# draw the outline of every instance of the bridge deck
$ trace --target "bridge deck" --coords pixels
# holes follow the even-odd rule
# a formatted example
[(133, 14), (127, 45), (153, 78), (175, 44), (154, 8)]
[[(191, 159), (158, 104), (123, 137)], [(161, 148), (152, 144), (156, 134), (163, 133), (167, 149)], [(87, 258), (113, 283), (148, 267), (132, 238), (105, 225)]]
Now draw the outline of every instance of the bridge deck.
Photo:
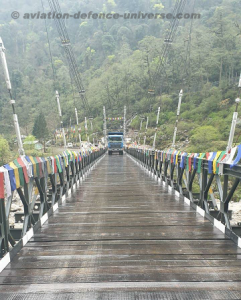
[(80, 186), (72, 197), (67, 200), (21, 251), (14, 260), (0, 275), (0, 298), (5, 300), (14, 299), (51, 299), (153, 299), (241, 299), (241, 250), (222, 233), (194, 211), (181, 200), (168, 193), (167, 189), (149, 176), (127, 156), (115, 156), (105, 157)]

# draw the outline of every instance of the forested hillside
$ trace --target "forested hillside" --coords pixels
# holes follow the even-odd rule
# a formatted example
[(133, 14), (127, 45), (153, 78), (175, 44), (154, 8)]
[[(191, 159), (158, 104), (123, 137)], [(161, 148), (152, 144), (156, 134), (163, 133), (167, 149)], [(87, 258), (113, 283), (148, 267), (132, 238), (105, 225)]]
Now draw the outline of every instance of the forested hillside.
[[(181, 20), (175, 41), (171, 45), (165, 69), (161, 74), (155, 97), (147, 96), (151, 78), (160, 62), (160, 56), (166, 32), (170, 21), (166, 19), (100, 20), (89, 19), (81, 20), (70, 19), (65, 21), (86, 91), (86, 96), (90, 104), (94, 127), (93, 131), (102, 131), (102, 108), (105, 104), (108, 117), (120, 117), (126, 104), (129, 118), (134, 112), (138, 114), (131, 125), (134, 130), (140, 127), (140, 116), (150, 116), (148, 135), (148, 143), (153, 134), (157, 107), (161, 106), (160, 125), (158, 131), (157, 147), (164, 148), (171, 145), (179, 92), (183, 88), (184, 94), (178, 133), (179, 147), (192, 151), (216, 150), (225, 148), (227, 141), (233, 112), (235, 108), (235, 99), (238, 94), (238, 82), (241, 69), (241, 0), (192, 0), (184, 11), (201, 13), (201, 20)], [(56, 88), (60, 92), (65, 127), (69, 125), (70, 117), (74, 125), (74, 99), (77, 104), (82, 122), (85, 116), (80, 99), (76, 93), (74, 98), (69, 71), (54, 20), (46, 20), (50, 43), (49, 45), (44, 20), (25, 20), (20, 18), (14, 21), (11, 17), (11, 11), (18, 11), (21, 15), (28, 13), (43, 12), (42, 1), (18, 0), (5, 1), (0, 0), (0, 35), (4, 41), (13, 88), (22, 134), (28, 135), (32, 133), (34, 121), (42, 111), (45, 115), (50, 134), (59, 126), (59, 122), (54, 94)], [(62, 12), (73, 13), (80, 12), (162, 12), (166, 13), (171, 12), (175, 4), (175, 0), (99, 0), (91, 1), (59, 0)], [(2, 71), (0, 71), (0, 133), (10, 140), (14, 133), (12, 125), (11, 109)], [(51, 49), (56, 79), (54, 83), (49, 48)], [(241, 129), (237, 128), (235, 142), (241, 142)], [(43, 0), (44, 11), (50, 11), (47, 0)]]

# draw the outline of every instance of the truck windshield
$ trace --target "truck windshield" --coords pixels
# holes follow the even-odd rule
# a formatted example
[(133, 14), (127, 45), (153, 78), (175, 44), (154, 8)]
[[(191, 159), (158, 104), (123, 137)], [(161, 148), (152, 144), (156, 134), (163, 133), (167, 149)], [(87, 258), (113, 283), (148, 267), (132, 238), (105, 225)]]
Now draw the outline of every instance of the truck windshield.
[(114, 137), (110, 137), (107, 139), (111, 142), (122, 142), (122, 137), (116, 137), (112, 136)]

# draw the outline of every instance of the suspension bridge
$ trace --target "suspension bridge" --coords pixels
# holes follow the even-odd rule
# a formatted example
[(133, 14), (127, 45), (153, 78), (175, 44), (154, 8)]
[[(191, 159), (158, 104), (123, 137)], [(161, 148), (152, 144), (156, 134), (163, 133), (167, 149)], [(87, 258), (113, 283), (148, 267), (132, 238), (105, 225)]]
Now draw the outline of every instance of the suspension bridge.
[[(184, 153), (141, 150), (137, 148), (129, 148), (124, 156), (107, 156), (104, 148), (87, 153), (69, 152), (62, 156), (54, 157), (44, 162), (26, 158), (32, 171), (32, 177), (24, 176), (28, 168), (19, 161), (18, 169), (14, 171), (15, 177), (23, 171), (22, 182), (16, 190), (24, 204), (22, 224), (21, 228), (10, 228), (8, 220), (13, 195), (1, 199), (1, 248), (0, 299), (157, 299), (237, 299), (241, 297), (240, 274), (241, 254), (240, 231), (230, 226), (228, 204), (240, 179), (241, 170), (239, 164), (232, 167), (227, 163), (220, 163), (216, 169), (217, 160), (205, 157), (188, 156)], [(220, 187), (221, 199), (220, 209), (208, 196), (210, 184), (214, 179), (223, 183), (223, 188)], [(199, 196), (192, 192), (191, 186), (195, 176), (202, 177)], [(225, 183), (235, 177), (234, 185), (229, 189)], [(15, 178), (10, 176), (10, 186)], [(173, 170), (178, 170), (175, 177)]]
[[(55, 92), (61, 127), (61, 133), (65, 150), (62, 154), (48, 157), (34, 157), (26, 155), (22, 143), (18, 119), (15, 108), (3, 42), (0, 38), (0, 54), (11, 105), (20, 157), (0, 168), (0, 299), (8, 300), (17, 299), (26, 300), (37, 299), (134, 299), (241, 299), (241, 220), (236, 225), (232, 221), (232, 212), (230, 202), (238, 191), (241, 178), (241, 145), (233, 148), (233, 141), (238, 115), (237, 110), (240, 98), (236, 99), (237, 106), (233, 117), (227, 149), (225, 151), (205, 153), (187, 153), (176, 149), (176, 137), (183, 94), (183, 90), (180, 91), (172, 148), (164, 151), (155, 150), (160, 113), (160, 106), (157, 112), (156, 127), (151, 151), (145, 146), (149, 119), (147, 119), (143, 147), (135, 145), (125, 149), (124, 156), (107, 156), (107, 114), (103, 106), (103, 127), (104, 143), (103, 147), (91, 147), (74, 151), (66, 150), (66, 141), (59, 92)], [(85, 114), (85, 128), (87, 133), (87, 119), (91, 112), (65, 23), (62, 19), (55, 19), (57, 29), (70, 71), (71, 80), (81, 100)], [(160, 53), (160, 58), (156, 71), (149, 79), (149, 88), (147, 96), (150, 104), (162, 88), (159, 83), (165, 74), (165, 66), (170, 48), (176, 36), (180, 21), (175, 17), (171, 22)], [(191, 23), (186, 49), (185, 62), (185, 80), (190, 82), (190, 49), (193, 23)], [(173, 12), (173, 16), (183, 12), (188, 0), (177, 0)], [(138, 115), (134, 114), (128, 121), (126, 107), (124, 108), (123, 122), (124, 138), (128, 126)], [(53, 73), (54, 90), (56, 86), (56, 76), (46, 22), (45, 25)], [(62, 13), (58, 0), (49, 0), (51, 12)], [(78, 111), (74, 96), (76, 124), (79, 128)], [(21, 211), (14, 209), (16, 198), (21, 204)], [(142, 128), (143, 117), (141, 117), (140, 132)], [(82, 142), (79, 134), (80, 147)], [(241, 77), (239, 87), (241, 92)]]

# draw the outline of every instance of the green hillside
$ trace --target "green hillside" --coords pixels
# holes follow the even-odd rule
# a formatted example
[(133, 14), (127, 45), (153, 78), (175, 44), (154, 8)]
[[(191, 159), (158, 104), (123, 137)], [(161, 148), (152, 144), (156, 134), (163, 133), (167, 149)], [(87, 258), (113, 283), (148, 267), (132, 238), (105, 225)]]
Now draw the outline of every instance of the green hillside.
[[(129, 118), (134, 112), (138, 114), (131, 125), (131, 129), (140, 129), (140, 116), (149, 116), (150, 122), (147, 141), (151, 144), (153, 135), (157, 108), (161, 106), (160, 123), (158, 133), (157, 146), (162, 149), (171, 145), (180, 88), (184, 90), (184, 95), (178, 132), (178, 147), (191, 151), (203, 151), (224, 149), (227, 143), (232, 117), (235, 107), (235, 99), (238, 94), (238, 82), (241, 69), (241, 2), (237, 0), (195, 0), (190, 2), (184, 11), (191, 13), (195, 4), (194, 12), (202, 14), (200, 20), (182, 20), (177, 31), (177, 37), (170, 49), (165, 67), (160, 74), (155, 97), (147, 96), (150, 82), (160, 62), (160, 57), (165, 35), (170, 21), (166, 19), (100, 20), (66, 20), (66, 25), (75, 54), (93, 116), (94, 132), (102, 130), (102, 108), (105, 104), (108, 117), (119, 117), (123, 110), (123, 105), (127, 106)], [(6, 2), (0, 0), (0, 35), (4, 41), (13, 87), (13, 91), (22, 134), (27, 135), (32, 133), (34, 122), (41, 111), (45, 114), (50, 134), (59, 126), (59, 122), (54, 94), (56, 88), (60, 92), (65, 127), (71, 119), (74, 125), (74, 99), (80, 114), (80, 120), (83, 121), (85, 116), (80, 98), (74, 98), (68, 67), (58, 34), (54, 20), (46, 20), (50, 43), (49, 46), (44, 20), (12, 20), (11, 11), (19, 11), (20, 14), (43, 11), (41, 1), (16, 1)], [(80, 1), (65, 0), (59, 1), (62, 12), (75, 13), (79, 11), (86, 12), (145, 12), (166, 13), (171, 12), (175, 4), (175, 0), (114, 0)], [(14, 133), (8, 95), (4, 81), (3, 72), (0, 72), (0, 134), (11, 141)], [(54, 82), (49, 50), (50, 45), (57, 80)], [(236, 128), (235, 143), (240, 143), (241, 128)], [(48, 1), (43, 2), (45, 12), (49, 11)]]

